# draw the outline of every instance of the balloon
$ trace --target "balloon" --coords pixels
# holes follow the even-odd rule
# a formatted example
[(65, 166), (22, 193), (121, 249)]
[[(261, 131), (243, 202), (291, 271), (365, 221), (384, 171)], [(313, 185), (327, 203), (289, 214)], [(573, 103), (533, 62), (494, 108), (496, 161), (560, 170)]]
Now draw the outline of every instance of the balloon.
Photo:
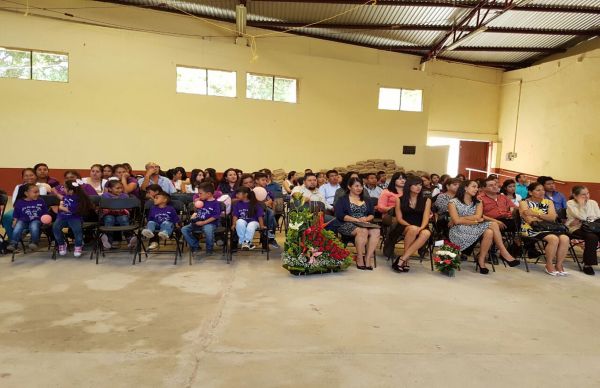
[(258, 201), (263, 201), (265, 200), (267, 196), (267, 192), (264, 188), (260, 187), (255, 187), (253, 190)]
[(203, 208), (204, 204), (204, 202), (200, 200), (198, 200), (194, 202), (195, 208), (199, 209)]
[(51, 223), (52, 223), (52, 217), (50, 215), (46, 214), (44, 215), (42, 215), (40, 219), (43, 224), (47, 225)]

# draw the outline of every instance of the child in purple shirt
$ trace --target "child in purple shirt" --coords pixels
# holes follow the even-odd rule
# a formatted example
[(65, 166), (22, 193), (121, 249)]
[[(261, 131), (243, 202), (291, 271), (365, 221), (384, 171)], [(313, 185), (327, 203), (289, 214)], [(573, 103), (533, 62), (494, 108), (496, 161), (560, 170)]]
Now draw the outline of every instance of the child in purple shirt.
[(154, 232), (159, 228), (158, 236), (161, 240), (165, 240), (170, 237), (176, 224), (180, 222), (176, 209), (169, 205), (168, 204), (170, 200), (170, 195), (164, 192), (158, 192), (153, 199), (154, 206), (152, 206), (147, 217), (148, 221), (145, 229), (141, 233), (146, 238), (150, 238), (154, 237)]
[(214, 234), (221, 215), (221, 203), (214, 198), (214, 187), (211, 183), (203, 182), (198, 187), (197, 199), (194, 195), (194, 201), (199, 200), (203, 202), (203, 207), (197, 208), (192, 218), (192, 222), (188, 225), (182, 228), (182, 233), (192, 252), (195, 253), (199, 248), (199, 240), (195, 235), (199, 233), (204, 234), (206, 245), (206, 254), (210, 256), (213, 252), (214, 242)]
[[(127, 226), (130, 224), (129, 213), (128, 209), (102, 209), (101, 220), (104, 226)], [(130, 198), (124, 191), (124, 187), (120, 180), (109, 180), (105, 186), (106, 191), (101, 196), (102, 198), (119, 199)], [(121, 232), (112, 232), (114, 233), (102, 234), (100, 238), (105, 249), (110, 249), (114, 244), (115, 249), (119, 244), (117, 240), (121, 240)], [(133, 236), (129, 243), (129, 248), (131, 248), (137, 243), (137, 239), (133, 240)]]
[(60, 204), (57, 219), (54, 223), (53, 228), (53, 232), (58, 248), (60, 257), (66, 255), (67, 251), (67, 244), (62, 230), (66, 227), (70, 228), (74, 236), (75, 241), (74, 254), (75, 257), (80, 257), (82, 253), (83, 243), (83, 232), (82, 228), (83, 216), (92, 212), (94, 208), (88, 196), (77, 181), (71, 180), (66, 180), (64, 186), (66, 195), (63, 196)]
[(43, 200), (39, 198), (39, 188), (34, 184), (25, 184), (23, 189), (25, 197), (24, 199), (20, 199), (15, 202), (13, 214), (13, 232), (11, 240), (6, 250), (13, 251), (15, 250), (25, 230), (29, 230), (31, 237), (31, 241), (28, 247), (32, 250), (36, 250), (39, 243), (41, 231), (41, 217), (49, 212), (46, 204)]
[(253, 191), (246, 187), (239, 187), (236, 192), (236, 198), (238, 201), (233, 205), (232, 210), (233, 215), (232, 230), (236, 231), (238, 236), (238, 240), (241, 245), (241, 250), (253, 250), (255, 247), (252, 243), (253, 236), (258, 228), (264, 229), (264, 221), (263, 223), (264, 211), (262, 205), (258, 202)]

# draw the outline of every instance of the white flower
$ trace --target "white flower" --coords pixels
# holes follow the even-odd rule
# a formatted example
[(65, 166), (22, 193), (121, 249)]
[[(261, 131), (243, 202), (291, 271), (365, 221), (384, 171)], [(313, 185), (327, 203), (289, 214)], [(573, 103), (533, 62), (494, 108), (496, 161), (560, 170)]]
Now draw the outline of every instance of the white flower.
[(297, 230), (301, 227), (303, 223), (301, 222), (297, 222), (299, 223), (291, 223), (289, 224), (289, 228), (293, 230)]

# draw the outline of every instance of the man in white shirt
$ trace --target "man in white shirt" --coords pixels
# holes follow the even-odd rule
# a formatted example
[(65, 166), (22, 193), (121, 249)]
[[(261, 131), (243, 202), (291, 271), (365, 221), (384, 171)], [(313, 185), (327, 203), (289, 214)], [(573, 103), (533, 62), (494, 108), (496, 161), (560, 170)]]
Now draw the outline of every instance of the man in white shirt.
[(335, 196), (336, 191), (340, 188), (338, 181), (338, 172), (335, 170), (329, 170), (326, 174), (328, 182), (321, 186), (319, 189), (320, 192), (325, 199), (330, 208), (332, 208)]
[(378, 181), (377, 177), (375, 173), (368, 173), (366, 177), (366, 185), (365, 187), (368, 193), (370, 198), (379, 198), (383, 190), (379, 185), (378, 187)]
[(333, 207), (328, 204), (318, 188), (317, 187), (317, 179), (315, 173), (305, 173), (303, 185), (297, 186), (292, 190), (292, 194), (300, 192), (303, 196), (307, 202), (320, 202), (324, 204), (325, 208), (329, 210)]

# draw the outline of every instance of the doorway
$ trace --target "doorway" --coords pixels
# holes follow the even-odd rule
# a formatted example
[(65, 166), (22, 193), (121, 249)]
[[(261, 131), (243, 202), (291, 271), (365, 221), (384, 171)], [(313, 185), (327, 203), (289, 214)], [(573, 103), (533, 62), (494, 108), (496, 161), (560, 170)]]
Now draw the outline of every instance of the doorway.
[(471, 171), (470, 175), (470, 179), (486, 178), (487, 174), (491, 143), (490, 142), (476, 141), (469, 141), (461, 140), (459, 144), (458, 172), (468, 178), (469, 176), (469, 171), (467, 168), (479, 170), (485, 172)]

